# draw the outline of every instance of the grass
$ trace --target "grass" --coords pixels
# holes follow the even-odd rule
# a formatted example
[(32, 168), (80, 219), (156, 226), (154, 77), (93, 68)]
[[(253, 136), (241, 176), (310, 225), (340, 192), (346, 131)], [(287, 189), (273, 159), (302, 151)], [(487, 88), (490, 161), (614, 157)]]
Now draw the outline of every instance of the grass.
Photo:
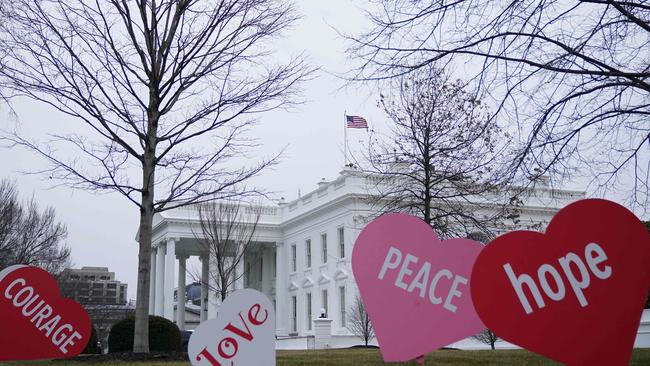
[[(525, 350), (467, 351), (442, 350), (427, 355), (425, 365), (446, 366), (460, 366), (491, 365), (496, 366), (525, 365), (529, 366), (560, 365)], [(299, 351), (278, 351), (276, 365), (281, 366), (348, 366), (367, 365), (365, 366), (385, 365), (378, 350), (374, 349), (342, 349), (340, 350)], [(14, 362), (0, 363), (4, 366), (21, 366), (25, 365), (36, 366), (58, 366), (71, 363), (81, 366), (90, 366), (94, 365), (111, 366), (115, 365), (132, 366), (158, 365), (171, 366), (188, 366), (190, 362), (130, 362), (108, 363), (87, 363), (64, 361), (50, 361)], [(637, 366), (645, 366), (650, 365), (650, 349), (635, 349), (630, 365)], [(418, 365), (414, 362), (407, 363), (392, 363), (387, 365)]]

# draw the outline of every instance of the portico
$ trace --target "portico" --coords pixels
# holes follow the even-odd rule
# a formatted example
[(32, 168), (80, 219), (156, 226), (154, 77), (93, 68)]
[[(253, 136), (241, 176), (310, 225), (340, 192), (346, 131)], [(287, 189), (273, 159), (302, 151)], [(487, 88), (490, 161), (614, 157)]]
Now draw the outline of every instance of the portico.
[[(201, 297), (200, 316), (201, 322), (216, 317), (219, 301), (216, 292), (214, 269), (216, 265), (214, 257), (204, 242), (199, 221), (198, 211), (192, 207), (157, 214), (154, 218), (153, 236), (151, 253), (150, 292), (149, 314), (161, 316), (174, 321), (181, 329), (185, 329), (185, 312), (186, 298), (184, 289), (187, 281), (189, 263), (199, 264), (200, 270)], [(280, 239), (279, 230), (273, 221), (275, 210), (263, 210), (252, 245), (242, 261), (236, 266), (237, 279), (232, 290), (247, 287), (254, 288), (264, 293), (273, 300), (275, 296), (275, 281), (271, 276), (277, 265), (275, 253), (275, 249)], [(245, 268), (249, 267), (247, 272), (244, 276)]]

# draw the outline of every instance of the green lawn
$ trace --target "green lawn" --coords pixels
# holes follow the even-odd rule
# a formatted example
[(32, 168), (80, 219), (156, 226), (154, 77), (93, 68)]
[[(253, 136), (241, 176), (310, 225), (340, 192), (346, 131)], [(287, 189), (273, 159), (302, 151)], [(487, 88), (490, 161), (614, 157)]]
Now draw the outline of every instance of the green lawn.
[[(487, 365), (501, 366), (516, 365), (559, 365), (532, 353), (521, 350), (473, 351), (461, 351), (445, 350), (432, 353), (427, 356), (425, 365), (446, 366), (456, 365), (460, 366)], [(332, 366), (385, 365), (378, 350), (347, 349), (339, 350), (303, 351), (277, 351), (277, 366)], [(151, 362), (87, 363), (74, 363), (79, 366), (88, 365), (94, 365), (111, 366), (115, 365), (134, 366), (154, 365), (175, 366), (188, 366), (189, 362)], [(650, 365), (650, 349), (636, 349), (630, 365), (639, 366), (645, 366)], [(0, 365), (10, 365), (55, 366), (73, 363), (69, 361), (37, 361), (33, 362), (18, 362), (0, 363)], [(416, 365), (415, 362), (400, 364), (395, 363), (390, 365)]]

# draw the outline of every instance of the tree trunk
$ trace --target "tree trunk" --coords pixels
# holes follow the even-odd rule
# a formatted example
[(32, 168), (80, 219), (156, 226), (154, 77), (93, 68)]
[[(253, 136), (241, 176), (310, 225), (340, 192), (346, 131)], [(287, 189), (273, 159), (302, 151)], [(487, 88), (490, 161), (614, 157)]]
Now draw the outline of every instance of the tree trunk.
[(140, 212), (139, 241), (138, 266), (137, 292), (135, 318), (133, 353), (149, 353), (149, 323), (148, 319), (149, 313), (149, 299), (151, 260), (150, 256), (152, 243), (152, 223), (153, 219), (154, 177), (155, 170), (153, 149), (145, 152), (143, 167), (143, 188)]
[(491, 345), (491, 349), (494, 350), (495, 350), (495, 342), (491, 342), (490, 345)]

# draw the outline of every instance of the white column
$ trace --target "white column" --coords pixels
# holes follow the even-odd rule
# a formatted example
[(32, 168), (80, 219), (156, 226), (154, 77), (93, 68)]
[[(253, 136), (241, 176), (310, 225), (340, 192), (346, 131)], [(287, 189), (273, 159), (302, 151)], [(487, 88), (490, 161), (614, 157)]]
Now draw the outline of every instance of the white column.
[[(236, 265), (235, 271), (237, 276), (235, 281), (234, 284), (234, 290), (243, 289), (244, 287), (244, 266), (245, 256), (243, 256)], [(253, 273), (255, 269), (252, 268), (251, 270)]]
[(164, 279), (165, 259), (165, 255), (166, 247), (164, 243), (159, 243), (157, 248), (156, 261), (156, 277), (155, 284), (156, 282), (155, 295), (155, 307), (154, 311), (155, 315), (159, 316), (163, 316), (164, 292)]
[[(218, 308), (220, 303), (220, 296), (218, 296), (215, 290), (217, 288), (216, 283), (216, 276), (209, 272), (208, 281), (208, 313), (207, 315), (208, 319), (213, 319), (217, 317)], [(216, 262), (217, 264), (216, 256), (210, 251), (209, 255), (208, 260), (210, 268), (216, 268)]]
[(209, 265), (208, 256), (201, 256), (202, 267), (201, 276), (201, 305), (200, 322), (207, 320), (208, 298), (209, 294), (208, 292), (209, 270)]
[(176, 323), (180, 330), (184, 330), (185, 326), (185, 306), (186, 298), (185, 294), (186, 278), (186, 265), (187, 255), (179, 255), (178, 257), (179, 265), (177, 299), (177, 312)]
[(274, 259), (273, 254), (273, 250), (266, 248), (263, 252), (264, 264), (262, 276), (262, 292), (268, 296), (271, 292), (273, 271), (273, 267), (277, 265), (276, 263), (272, 263)]
[(277, 335), (287, 335), (289, 316), (287, 305), (288, 300), (287, 279), (286, 281), (287, 273), (286, 274), (287, 267), (285, 245), (282, 243), (276, 243), (276, 317), (277, 321), (276, 332)]
[(156, 255), (157, 249), (154, 247), (151, 248), (150, 275), (150, 280), (149, 303), (149, 314), (155, 314), (155, 298), (156, 276)]
[(174, 320), (173, 308), (174, 304), (173, 294), (175, 282), (175, 263), (176, 259), (175, 250), (175, 239), (167, 239), (166, 249), (165, 264), (164, 287), (164, 301), (163, 316), (169, 320)]

